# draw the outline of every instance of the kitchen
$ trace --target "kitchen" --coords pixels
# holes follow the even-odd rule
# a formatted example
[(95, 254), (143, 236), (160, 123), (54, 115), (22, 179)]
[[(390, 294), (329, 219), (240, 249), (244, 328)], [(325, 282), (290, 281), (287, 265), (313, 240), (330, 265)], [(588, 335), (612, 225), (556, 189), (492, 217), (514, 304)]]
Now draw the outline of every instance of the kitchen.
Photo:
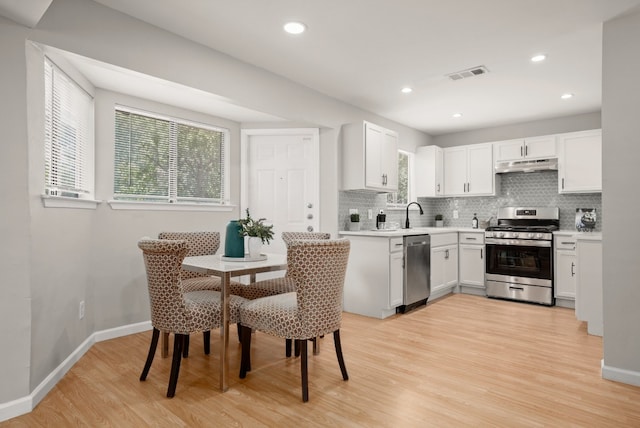
[[(4, 342), (12, 343), (12, 357), (4, 359), (0, 402), (9, 403), (31, 394), (73, 351), (95, 332), (148, 318), (145, 298), (137, 290), (141, 282), (141, 267), (130, 262), (139, 258), (133, 243), (142, 233), (152, 234), (165, 224), (177, 229), (225, 225), (237, 212), (194, 213), (187, 217), (175, 212), (112, 212), (105, 203), (96, 212), (78, 213), (84, 210), (42, 210), (40, 190), (30, 171), (41, 171), (35, 146), (28, 144), (31, 133), (26, 90), (25, 40), (43, 43), (228, 98), (237, 104), (273, 114), (271, 126), (321, 126), (322, 189), (322, 228), (336, 233), (344, 228), (348, 208), (383, 210), (387, 204), (377, 196), (341, 192), (337, 172), (340, 125), (365, 119), (398, 129), (407, 150), (430, 145), (442, 147), (603, 128), (603, 200), (581, 200), (582, 196), (552, 196), (558, 179), (554, 172), (534, 173), (527, 177), (502, 180), (502, 194), (491, 198), (457, 197), (429, 200), (418, 198), (426, 213), (422, 216), (410, 211), (413, 226), (430, 226), (436, 214), (444, 214), (447, 227), (469, 227), (474, 211), (482, 221), (495, 213), (498, 206), (543, 204), (561, 207), (561, 230), (569, 217), (563, 214), (578, 207), (596, 208), (607, 245), (613, 249), (603, 254), (605, 278), (615, 278), (616, 287), (607, 287), (604, 302), (604, 364), (610, 379), (622, 373), (637, 378), (640, 349), (637, 338), (638, 314), (631, 302), (637, 302), (637, 255), (635, 230), (628, 231), (629, 215), (637, 206), (628, 196), (635, 194), (638, 123), (635, 108), (629, 108), (630, 99), (640, 99), (637, 87), (623, 83), (633, 81), (626, 73), (640, 64), (629, 40), (638, 40), (638, 14), (619, 18), (607, 15), (604, 27), (603, 107), (553, 119), (514, 120), (494, 126), (431, 136), (337, 100), (217, 52), (93, 2), (67, 1), (56, 1), (51, 12), (36, 27), (21, 26), (3, 18), (2, 34), (4, 114), (0, 120), (7, 136), (3, 143), (11, 155), (2, 158), (3, 179), (14, 186), (5, 186), (6, 213), (3, 234), (8, 238), (2, 270), (8, 273), (7, 282), (19, 285), (2, 295), (4, 324), (16, 327), (3, 333)], [(105, 201), (111, 197), (109, 148), (98, 144), (97, 153), (99, 178), (96, 182), (98, 196)], [(262, 126), (258, 123), (238, 120), (232, 142), (232, 194), (239, 205), (240, 159), (238, 139), (240, 123), (246, 128)], [(108, 34), (126, 35), (138, 42), (132, 47), (114, 43)], [(87, 319), (79, 324), (76, 308), (80, 299), (87, 298)], [(402, 212), (388, 211), (389, 221), (403, 222)], [(530, 202), (526, 193), (546, 187), (550, 193), (536, 194)], [(77, 257), (75, 266), (69, 266), (69, 253)], [(293, 121), (276, 121), (285, 116)], [(166, 56), (174, 58), (168, 67)], [(457, 208), (459, 219), (452, 217)]]

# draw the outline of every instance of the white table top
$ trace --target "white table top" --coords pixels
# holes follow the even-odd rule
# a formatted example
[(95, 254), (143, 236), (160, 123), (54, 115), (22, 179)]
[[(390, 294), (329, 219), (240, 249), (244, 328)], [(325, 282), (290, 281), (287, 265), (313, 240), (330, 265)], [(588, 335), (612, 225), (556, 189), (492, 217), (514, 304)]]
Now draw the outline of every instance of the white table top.
[(222, 261), (220, 255), (210, 255), (185, 257), (182, 265), (184, 269), (191, 271), (213, 275), (221, 275), (225, 273), (229, 273), (233, 276), (239, 276), (254, 273), (266, 272), (286, 269), (287, 261), (287, 255), (268, 253), (266, 260), (258, 261)]

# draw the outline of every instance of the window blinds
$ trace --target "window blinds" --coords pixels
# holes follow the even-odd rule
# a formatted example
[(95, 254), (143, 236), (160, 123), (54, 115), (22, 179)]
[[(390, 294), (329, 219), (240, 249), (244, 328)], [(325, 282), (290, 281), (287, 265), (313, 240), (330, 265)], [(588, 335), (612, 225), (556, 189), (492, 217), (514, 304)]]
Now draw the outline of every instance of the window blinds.
[(115, 158), (114, 191), (116, 199), (180, 202), (202, 202), (225, 203), (225, 145), (228, 139), (228, 130), (118, 106), (115, 113)]
[(93, 129), (93, 98), (49, 60), (45, 57), (45, 193), (52, 196), (63, 196), (81, 198), (93, 198), (93, 146), (94, 142)]

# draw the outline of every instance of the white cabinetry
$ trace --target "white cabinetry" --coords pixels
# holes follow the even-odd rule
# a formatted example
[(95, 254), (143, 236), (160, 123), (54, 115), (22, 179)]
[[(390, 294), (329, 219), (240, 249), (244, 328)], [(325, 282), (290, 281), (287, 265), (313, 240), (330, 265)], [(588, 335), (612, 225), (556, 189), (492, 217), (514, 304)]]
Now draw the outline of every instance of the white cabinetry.
[(484, 232), (461, 232), (459, 235), (459, 279), (460, 291), (469, 294), (486, 295), (485, 288), (485, 259)]
[(454, 287), (458, 284), (458, 240), (457, 233), (431, 234), (431, 289), (430, 300), (440, 297), (451, 292)]
[(496, 195), (496, 176), (494, 172), (493, 157), (493, 147), (492, 143), (484, 143), (465, 146), (460, 146), (443, 149), (444, 187), (444, 192), (445, 196), (471, 196)]
[(519, 160), (552, 158), (557, 156), (556, 139), (554, 134), (549, 136), (544, 136), (521, 139), (502, 141), (493, 143), (494, 147), (494, 153), (495, 161), (515, 161)]
[(575, 306), (577, 319), (587, 321), (587, 330), (589, 334), (603, 336), (603, 292), (602, 259), (602, 241), (585, 235), (584, 237), (578, 235), (577, 244), (577, 271), (576, 294)]
[(350, 235), (351, 247), (344, 288), (344, 311), (377, 318), (385, 318), (396, 313), (395, 308), (403, 303), (403, 237), (378, 237)]
[(562, 134), (558, 134), (558, 193), (596, 193), (602, 191), (602, 136), (601, 129)]
[(556, 305), (571, 308), (575, 307), (576, 286), (576, 274), (577, 270), (576, 263), (576, 239), (574, 234), (566, 234), (556, 233), (554, 236), (555, 258), (554, 289), (554, 296), (556, 299)]
[(443, 196), (444, 192), (443, 159), (443, 149), (437, 146), (422, 146), (417, 148), (415, 156), (415, 168), (414, 168), (416, 192), (416, 197), (432, 197)]
[(362, 123), (343, 125), (342, 132), (343, 163), (342, 186), (344, 190), (366, 189), (391, 192), (397, 191), (398, 179), (397, 163), (398, 155), (398, 134), (393, 131), (363, 120)]

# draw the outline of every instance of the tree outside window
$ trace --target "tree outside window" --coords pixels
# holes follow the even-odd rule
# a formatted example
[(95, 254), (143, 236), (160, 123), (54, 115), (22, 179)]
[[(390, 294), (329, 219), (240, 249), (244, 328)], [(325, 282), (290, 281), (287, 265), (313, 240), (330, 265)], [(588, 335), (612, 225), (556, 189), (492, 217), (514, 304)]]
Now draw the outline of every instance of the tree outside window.
[(398, 191), (393, 193), (389, 193), (387, 197), (387, 205), (394, 206), (402, 206), (408, 204), (412, 198), (411, 199), (412, 182), (412, 173), (411, 168), (412, 164), (411, 153), (400, 150), (398, 152)]

